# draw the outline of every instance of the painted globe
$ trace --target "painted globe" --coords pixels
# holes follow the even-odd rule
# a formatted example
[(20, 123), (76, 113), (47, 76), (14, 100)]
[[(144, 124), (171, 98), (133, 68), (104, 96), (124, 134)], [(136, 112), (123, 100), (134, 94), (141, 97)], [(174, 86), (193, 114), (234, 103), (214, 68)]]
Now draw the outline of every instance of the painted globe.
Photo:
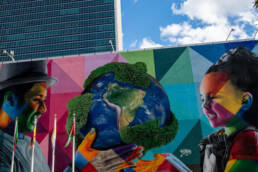
[(120, 136), (120, 130), (126, 127), (135, 125), (142, 124), (147, 121), (151, 120), (160, 119), (160, 127), (165, 126), (167, 121), (171, 114), (170, 113), (169, 101), (167, 96), (161, 87), (158, 82), (150, 77), (150, 84), (149, 88), (144, 89), (131, 84), (117, 81), (114, 78), (114, 74), (110, 73), (96, 79), (90, 87), (88, 91), (93, 94), (92, 100), (92, 104), (88, 115), (88, 119), (85, 127), (80, 129), (81, 134), (84, 136), (89, 132), (91, 128), (95, 128), (97, 132), (97, 136), (94, 142), (93, 147), (99, 149), (103, 149), (123, 144), (123, 142)]

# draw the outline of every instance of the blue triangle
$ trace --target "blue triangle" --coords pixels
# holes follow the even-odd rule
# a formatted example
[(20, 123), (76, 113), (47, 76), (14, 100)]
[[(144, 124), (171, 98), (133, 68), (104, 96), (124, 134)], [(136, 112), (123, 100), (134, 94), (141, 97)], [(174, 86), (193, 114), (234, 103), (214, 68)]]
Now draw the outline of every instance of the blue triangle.
[(225, 49), (224, 44), (207, 44), (203, 45), (193, 46), (189, 47), (196, 51), (207, 59), (213, 63), (215, 63), (219, 58), (225, 51)]
[(252, 50), (253, 54), (254, 52), (258, 57), (258, 44), (256, 44), (256, 45)]
[(179, 120), (194, 119), (198, 119), (199, 117), (199, 113), (196, 95), (195, 90), (195, 84), (193, 83), (187, 83), (183, 84), (179, 84), (165, 85), (163, 86), (169, 98), (171, 111), (172, 111)]
[(258, 42), (257, 40), (248, 40), (250, 41), (246, 41), (232, 42), (223, 44), (225, 45), (226, 52), (227, 51), (238, 46), (242, 46), (248, 48), (251, 52), (252, 50)]
[(194, 82), (200, 82), (205, 74), (207, 70), (213, 63), (207, 59), (197, 52), (190, 48), (189, 47), (189, 51), (190, 61), (191, 59), (192, 70)]

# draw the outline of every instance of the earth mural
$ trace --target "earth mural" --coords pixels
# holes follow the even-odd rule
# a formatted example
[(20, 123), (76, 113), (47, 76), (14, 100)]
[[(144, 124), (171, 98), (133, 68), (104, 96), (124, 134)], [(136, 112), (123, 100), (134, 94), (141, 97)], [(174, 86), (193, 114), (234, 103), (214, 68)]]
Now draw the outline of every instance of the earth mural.
[[(119, 77), (115, 76), (121, 74), (121, 72), (115, 71), (110, 67), (111, 71), (105, 72), (94, 77), (91, 82), (86, 82), (92, 78), (90, 77), (85, 81), (85, 89), (81, 95), (74, 98), (68, 103), (69, 113), (67, 125), (68, 131), (71, 125), (68, 120), (71, 119), (71, 113), (76, 113), (77, 116), (80, 116), (78, 120), (79, 128), (79, 132), (83, 138), (93, 128), (95, 128), (97, 132), (97, 136), (92, 147), (100, 150), (106, 149), (127, 143), (135, 142), (142, 136), (142, 140), (147, 139), (145, 140), (143, 146), (147, 149), (157, 146), (154, 141), (152, 144), (151, 139), (156, 140), (163, 132), (163, 135), (169, 133), (170, 136), (166, 136), (165, 141), (162, 142), (163, 137), (160, 137), (160, 145), (172, 140), (175, 135), (177, 128), (177, 124), (176, 120), (171, 112), (168, 97), (159, 83), (153, 78), (145, 72), (137, 71), (137, 67), (133, 70), (129, 67), (142, 66), (146, 66), (142, 63), (137, 63), (134, 65), (122, 63), (113, 63), (113, 65), (120, 65), (124, 66), (124, 71), (130, 70), (128, 78), (133, 78), (132, 80)], [(145, 142), (148, 142), (152, 145), (145, 146)], [(159, 130), (163, 127), (164, 131)], [(139, 138), (132, 139), (132, 137), (137, 137)], [(134, 126), (141, 126), (138, 128)]]

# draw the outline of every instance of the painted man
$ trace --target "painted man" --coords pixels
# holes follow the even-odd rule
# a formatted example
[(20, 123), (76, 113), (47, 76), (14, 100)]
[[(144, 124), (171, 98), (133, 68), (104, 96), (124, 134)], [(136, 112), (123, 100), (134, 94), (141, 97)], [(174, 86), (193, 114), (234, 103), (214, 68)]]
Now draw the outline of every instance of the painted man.
[[(33, 61), (29, 62), (15, 63), (3, 64), (0, 73), (0, 129), (0, 172), (10, 171), (13, 147), (14, 124), (17, 117), (18, 121), (18, 140), (15, 151), (14, 166), (14, 172), (23, 171), (29, 171), (31, 163), (31, 153), (32, 149), (30, 147), (31, 138), (23, 134), (33, 131), (35, 117), (39, 118), (41, 114), (46, 112), (47, 108), (45, 104), (47, 93), (47, 88), (55, 84), (57, 81), (56, 79), (47, 75), (47, 66), (46, 61)], [(38, 171), (46, 172), (50, 170), (38, 142), (35, 143), (34, 168)]]

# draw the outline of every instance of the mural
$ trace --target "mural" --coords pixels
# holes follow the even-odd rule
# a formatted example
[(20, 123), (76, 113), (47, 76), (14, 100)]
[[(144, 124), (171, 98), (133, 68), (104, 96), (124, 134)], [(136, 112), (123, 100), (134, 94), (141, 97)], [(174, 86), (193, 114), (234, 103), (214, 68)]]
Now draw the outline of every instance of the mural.
[[(46, 106), (48, 110), (39, 119), (37, 127), (37, 140), (43, 152), (43, 155), (51, 168), (52, 158), (51, 134), (53, 129), (54, 114), (57, 114), (56, 158), (62, 163), (56, 163), (55, 167), (56, 171), (63, 171), (71, 161), (72, 153), (71, 146), (64, 148), (67, 137), (65, 126), (68, 115), (68, 109), (66, 105), (70, 99), (80, 95), (83, 90), (83, 86), (85, 79), (89, 77), (92, 71), (103, 65), (113, 62), (121, 62), (133, 64), (140, 62), (146, 63), (147, 69), (147, 73), (158, 81), (162, 86), (165, 92), (168, 97), (170, 110), (174, 113), (178, 123), (178, 130), (174, 139), (168, 143), (162, 146), (153, 148), (147, 151), (142, 159), (149, 160), (155, 159), (152, 155), (162, 153), (172, 153), (194, 171), (199, 171), (200, 157), (200, 150), (198, 145), (203, 138), (218, 130), (218, 128), (213, 128), (201, 109), (202, 105), (199, 88), (201, 81), (209, 67), (218, 61), (221, 55), (230, 49), (240, 45), (246, 47), (254, 53), (258, 54), (258, 41), (245, 41), (225, 43), (206, 44), (183, 47), (166, 48), (149, 50), (144, 50), (125, 52), (87, 55), (47, 60), (48, 75), (58, 79), (57, 83), (47, 89)], [(85, 133), (90, 129), (86, 127)], [(120, 124), (123, 126), (128, 124)]]

